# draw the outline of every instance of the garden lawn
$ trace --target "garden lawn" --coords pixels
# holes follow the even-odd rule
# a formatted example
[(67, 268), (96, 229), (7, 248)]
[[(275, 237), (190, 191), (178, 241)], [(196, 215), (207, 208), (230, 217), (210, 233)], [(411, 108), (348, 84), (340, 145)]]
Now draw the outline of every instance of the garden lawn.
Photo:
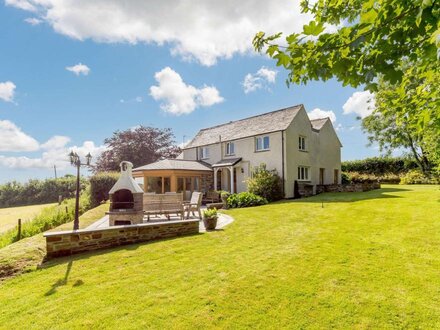
[(5, 208), (0, 208), (0, 234), (16, 226), (17, 226), (17, 222), (19, 218), (24, 222), (31, 220), (43, 210), (41, 209), (55, 205), (55, 202), (50, 204), (31, 205), (25, 206)]
[(79, 328), (102, 328), (133, 329), (149, 327), (156, 328), (341, 328), (440, 328), (440, 186), (396, 186), (364, 193), (346, 193), (324, 194), (302, 200), (281, 202), (259, 207), (227, 211), (236, 220), (221, 231), (124, 247), (55, 260), (40, 269), (6, 281), (0, 286), (0, 327), (7, 329), (18, 327), (74, 329)]

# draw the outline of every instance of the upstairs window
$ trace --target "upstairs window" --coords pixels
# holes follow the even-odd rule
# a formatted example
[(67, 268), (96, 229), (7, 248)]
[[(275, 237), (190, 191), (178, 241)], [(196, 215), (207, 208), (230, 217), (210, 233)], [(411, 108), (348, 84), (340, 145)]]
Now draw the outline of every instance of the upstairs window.
[(257, 137), (255, 141), (256, 145), (256, 151), (260, 151), (269, 150), (270, 146), (270, 143), (269, 136), (264, 136), (260, 137)]
[(304, 151), (306, 150), (306, 137), (302, 136), (299, 136), (298, 142), (298, 146), (299, 150)]
[(309, 167), (301, 166), (299, 166), (298, 169), (298, 180), (301, 181), (310, 181), (309, 173), (310, 171)]
[(227, 143), (226, 144), (226, 155), (234, 155), (235, 153), (235, 144), (233, 142), (229, 142)]
[(201, 160), (202, 159), (208, 159), (209, 157), (209, 148), (207, 147), (201, 147), (199, 150), (200, 156), (199, 154)]

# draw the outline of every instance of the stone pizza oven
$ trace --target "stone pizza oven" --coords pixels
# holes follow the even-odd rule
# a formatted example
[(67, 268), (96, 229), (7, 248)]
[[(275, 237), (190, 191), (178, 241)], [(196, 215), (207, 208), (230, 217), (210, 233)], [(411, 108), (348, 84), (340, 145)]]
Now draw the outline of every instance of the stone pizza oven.
[(133, 163), (127, 161), (123, 161), (120, 163), (121, 171), (121, 176), (109, 192), (110, 202), (110, 208), (108, 213), (109, 217), (109, 226), (138, 224), (143, 222), (143, 195), (144, 193), (142, 189), (135, 181), (132, 176)]

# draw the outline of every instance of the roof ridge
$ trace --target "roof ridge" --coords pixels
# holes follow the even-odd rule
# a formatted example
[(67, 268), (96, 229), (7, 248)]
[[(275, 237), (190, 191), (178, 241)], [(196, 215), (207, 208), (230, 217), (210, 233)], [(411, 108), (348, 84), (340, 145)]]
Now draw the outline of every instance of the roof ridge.
[(326, 116), (328, 117), (317, 118), (313, 119), (310, 119), (310, 121), (315, 121), (327, 119), (325, 120), (331, 120), (330, 117)]
[(215, 125), (213, 126), (200, 129), (199, 132), (227, 125), (238, 122), (262, 116), (271, 114), (277, 112), (285, 111), (291, 109), (303, 106), (302, 102), (301, 104), (296, 105), (272, 111), (263, 113), (262, 114), (254, 115), (249, 117), (243, 118), (236, 120), (230, 121), (226, 123)]

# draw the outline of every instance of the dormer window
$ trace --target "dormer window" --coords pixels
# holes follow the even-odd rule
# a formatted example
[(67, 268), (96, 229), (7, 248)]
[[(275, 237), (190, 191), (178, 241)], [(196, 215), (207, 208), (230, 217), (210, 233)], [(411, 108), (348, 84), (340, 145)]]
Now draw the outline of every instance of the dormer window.
[(299, 150), (304, 151), (306, 151), (306, 137), (302, 136), (299, 136), (298, 143), (299, 143), (298, 148), (299, 146)]
[(227, 144), (226, 142), (225, 155), (234, 155), (235, 153), (235, 146), (234, 142), (228, 142)]
[(269, 136), (260, 136), (255, 139), (255, 147), (256, 151), (262, 151), (269, 150), (270, 148), (270, 143)]
[(208, 159), (209, 157), (209, 148), (207, 147), (202, 147), (199, 149), (199, 153), (200, 159)]

